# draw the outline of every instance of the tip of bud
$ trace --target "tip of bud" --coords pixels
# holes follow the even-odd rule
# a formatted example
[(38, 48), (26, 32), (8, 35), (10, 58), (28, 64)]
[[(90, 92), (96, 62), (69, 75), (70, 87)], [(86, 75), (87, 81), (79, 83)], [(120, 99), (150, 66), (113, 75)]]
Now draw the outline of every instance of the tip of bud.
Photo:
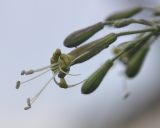
[(16, 83), (16, 89), (19, 89), (21, 84), (20, 80), (19, 82), (18, 80)]

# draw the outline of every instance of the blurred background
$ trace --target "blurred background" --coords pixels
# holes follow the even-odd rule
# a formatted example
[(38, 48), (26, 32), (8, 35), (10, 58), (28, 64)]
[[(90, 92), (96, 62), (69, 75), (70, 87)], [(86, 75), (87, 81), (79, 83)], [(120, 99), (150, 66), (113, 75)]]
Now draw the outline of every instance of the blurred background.
[[(136, 6), (157, 6), (160, 2), (157, 0), (119, 0), (115, 1), (111, 0), (69, 0), (65, 1), (59, 0), (6, 0), (4, 1), (0, 0), (0, 59), (1, 57), (0, 66), (0, 105), (0, 127), (9, 128), (11, 127), (22, 128), (51, 128), (55, 127), (60, 128), (102, 128), (121, 127), (133, 127), (137, 119), (146, 117), (144, 113), (152, 112), (153, 109), (155, 114), (160, 109), (154, 109), (154, 106), (158, 106), (159, 99), (160, 83), (159, 79), (160, 73), (160, 64), (159, 57), (160, 45), (158, 41), (153, 45), (151, 50), (139, 75), (134, 79), (127, 81), (131, 95), (127, 100), (123, 100), (124, 68), (120, 63), (116, 64), (112, 70), (108, 74), (99, 88), (95, 92), (90, 95), (82, 95), (80, 91), (81, 85), (65, 90), (60, 88), (52, 82), (39, 98), (30, 110), (26, 111), (23, 109), (26, 105), (26, 98), (31, 97), (38, 91), (51, 76), (51, 72), (38, 79), (28, 83), (23, 87), (18, 90), (15, 89), (15, 84), (17, 80), (24, 80), (31, 77), (20, 77), (20, 73), (22, 69), (33, 69), (48, 65), (51, 57), (56, 48), (60, 48), (65, 53), (66, 53), (72, 50), (63, 46), (63, 39), (70, 33), (81, 28), (85, 27), (100, 21), (103, 21), (105, 17), (114, 12)], [(69, 83), (75, 83), (82, 80), (88, 76), (108, 58), (113, 56), (111, 51), (115, 44), (113, 44), (108, 50), (104, 50), (103, 52), (87, 62), (76, 66), (71, 69), (71, 73), (79, 73), (83, 75), (76, 77), (68, 77)], [(105, 29), (89, 40), (90, 41), (103, 36), (116, 30), (106, 27)], [(148, 113), (148, 121), (144, 120), (141, 126), (138, 124), (136, 128), (140, 127), (147, 122), (158, 119), (153, 113), (151, 117)], [(117, 44), (124, 40), (128, 40), (132, 37), (128, 36), (119, 39), (116, 43)], [(144, 18), (149, 17), (150, 13), (137, 15)], [(151, 125), (152, 128), (158, 128), (159, 125), (152, 127), (153, 123), (148, 123), (147, 126)], [(134, 25), (125, 29), (136, 28)]]

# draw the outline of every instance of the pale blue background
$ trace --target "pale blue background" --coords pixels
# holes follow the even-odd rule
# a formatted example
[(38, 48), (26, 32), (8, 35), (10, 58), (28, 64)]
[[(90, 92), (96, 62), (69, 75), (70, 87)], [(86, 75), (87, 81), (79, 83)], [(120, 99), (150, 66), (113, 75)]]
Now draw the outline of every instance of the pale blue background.
[[(143, 68), (141, 72), (136, 79), (128, 81), (129, 88), (132, 92), (131, 97), (125, 101), (122, 100), (122, 96), (123, 76), (122, 77), (123, 66), (116, 64), (96, 92), (88, 96), (82, 95), (80, 92), (80, 86), (66, 90), (61, 89), (52, 82), (48, 88), (43, 93), (30, 111), (24, 111), (23, 108), (26, 104), (26, 98), (35, 94), (51, 76), (51, 72), (41, 78), (27, 84), (18, 91), (15, 88), (15, 81), (21, 78), (19, 74), (22, 69), (27, 69), (41, 67), (49, 64), (49, 60), (53, 52), (57, 48), (61, 48), (64, 53), (71, 51), (63, 46), (63, 39), (71, 32), (78, 29), (95, 23), (104, 19), (108, 15), (114, 11), (116, 11), (136, 5), (148, 5), (155, 5), (160, 2), (157, 0), (119, 0), (115, 1), (111, 0), (57, 0), (1, 0), (0, 5), (0, 77), (0, 127), (7, 128), (71, 128), (100, 127), (106, 124), (108, 125), (124, 119), (133, 112), (142, 108), (147, 104), (154, 99), (155, 95), (159, 93), (159, 67), (160, 63), (159, 58), (159, 42), (155, 43), (150, 52)], [(111, 49), (106, 51), (84, 64), (72, 68), (71, 73), (80, 73), (83, 74), (79, 77), (68, 78), (70, 83), (75, 83), (85, 78), (104, 62), (108, 58), (112, 57)], [(90, 40), (92, 40), (113, 31), (113, 29), (106, 28)], [(127, 38), (120, 38), (121, 41)], [(134, 26), (129, 27), (133, 28)]]

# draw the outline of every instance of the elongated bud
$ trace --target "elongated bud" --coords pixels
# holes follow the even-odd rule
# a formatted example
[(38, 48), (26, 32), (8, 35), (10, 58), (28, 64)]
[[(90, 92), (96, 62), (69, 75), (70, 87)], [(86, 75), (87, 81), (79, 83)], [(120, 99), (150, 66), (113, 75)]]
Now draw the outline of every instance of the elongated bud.
[(113, 60), (107, 60), (105, 63), (92, 74), (89, 77), (84, 83), (82, 86), (81, 91), (83, 94), (89, 94), (96, 90), (102, 81), (106, 74), (112, 66), (113, 64)]
[(131, 9), (130, 9), (122, 11), (123, 12), (118, 12), (112, 15), (105, 19), (107, 20), (105, 21), (110, 20), (117, 20), (127, 18), (129, 18), (133, 16), (142, 11), (142, 8), (140, 7), (136, 7)]
[[(73, 58), (78, 58), (74, 63), (74, 64), (81, 63), (88, 60), (99, 53), (100, 52), (104, 49), (109, 47), (111, 44), (117, 40), (117, 35), (115, 33), (111, 33), (106, 36), (97, 40), (93, 41), (78, 48), (77, 48), (69, 53), (67, 54), (70, 56), (75, 57)], [(78, 57), (82, 55), (83, 55), (82, 57)]]
[(145, 45), (139, 50), (138, 50), (135, 54), (130, 60), (127, 67), (126, 71), (126, 75), (131, 78), (135, 77), (139, 72), (141, 68), (147, 54), (149, 50), (149, 45), (147, 44)]
[(102, 29), (103, 29), (104, 25), (102, 22), (98, 22), (100, 23), (97, 23), (93, 25), (83, 29), (76, 31), (72, 33), (68, 36), (66, 38), (64, 41), (64, 45), (67, 47), (72, 48), (70, 47), (75, 47), (81, 44), (87, 40), (96, 33)]

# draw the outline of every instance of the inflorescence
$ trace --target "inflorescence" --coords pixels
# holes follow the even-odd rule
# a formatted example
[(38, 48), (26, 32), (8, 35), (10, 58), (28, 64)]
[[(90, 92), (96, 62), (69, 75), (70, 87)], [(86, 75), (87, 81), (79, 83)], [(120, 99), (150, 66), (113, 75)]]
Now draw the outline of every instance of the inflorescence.
[[(28, 106), (23, 109), (27, 110), (30, 109), (32, 105), (43, 91), (49, 84), (53, 80), (59, 87), (64, 88), (68, 88), (73, 87), (82, 83), (83, 83), (81, 90), (82, 94), (89, 94), (95, 91), (99, 86), (109, 70), (112, 68), (116, 60), (120, 61), (124, 64), (126, 68), (125, 72), (125, 76), (129, 78), (134, 78), (139, 73), (145, 59), (149, 51), (152, 44), (156, 41), (160, 34), (160, 18), (159, 20), (160, 12), (160, 7), (153, 8), (145, 7), (135, 7), (130, 9), (115, 13), (107, 17), (103, 22), (99, 22), (95, 24), (90, 26), (74, 32), (65, 38), (64, 42), (64, 46), (70, 48), (74, 48), (72, 51), (66, 54), (62, 53), (60, 49), (56, 49), (52, 56), (50, 61), (51, 65), (38, 69), (34, 70), (32, 69), (27, 71), (22, 69), (21, 75), (32, 75), (39, 72), (41, 73), (25, 81), (17, 81), (16, 85), (16, 89), (18, 89), (24, 84), (39, 77), (48, 72), (52, 71), (53, 75), (45, 84), (39, 92), (32, 98), (27, 98), (27, 104)], [(126, 36), (127, 35), (136, 35), (134, 39), (120, 43), (118, 46), (114, 47), (113, 52), (115, 57), (111, 58), (107, 60), (96, 70), (86, 79), (78, 83), (72, 84), (73, 85), (68, 84), (65, 78), (68, 75), (73, 76), (77, 76), (81, 74), (69, 74), (71, 66), (82, 63), (90, 59), (101, 52), (103, 50), (107, 48), (116, 41), (122, 36)], [(117, 33), (111, 33), (94, 41), (84, 44), (82, 44), (106, 26), (110, 27), (119, 28), (130, 26), (132, 24), (137, 24), (142, 25), (142, 29), (125, 31)], [(144, 19), (137, 19), (133, 18), (136, 14), (146, 12), (144, 11), (148, 10), (152, 12), (152, 20)], [(125, 84), (124, 93), (124, 98), (127, 98), (130, 94)], [(56, 79), (59, 78), (59, 80)]]

